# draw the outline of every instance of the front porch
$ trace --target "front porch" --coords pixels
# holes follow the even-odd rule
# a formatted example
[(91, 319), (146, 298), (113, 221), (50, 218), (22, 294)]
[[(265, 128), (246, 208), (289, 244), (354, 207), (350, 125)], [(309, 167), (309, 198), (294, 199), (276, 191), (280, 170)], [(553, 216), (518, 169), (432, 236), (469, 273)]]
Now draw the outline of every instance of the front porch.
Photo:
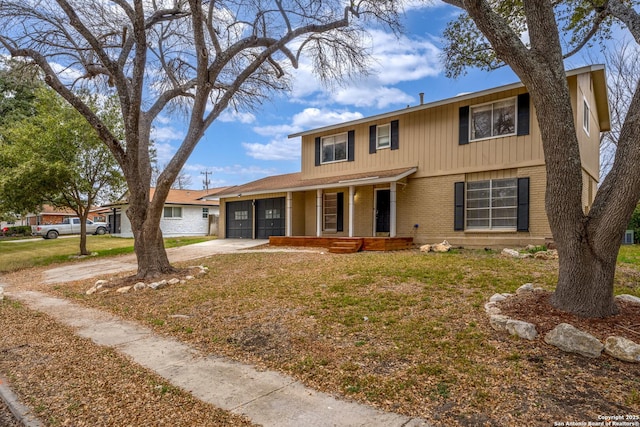
[(360, 251), (390, 251), (410, 249), (414, 247), (412, 237), (335, 237), (295, 236), (269, 236), (269, 244), (273, 246), (317, 247), (327, 248), (331, 253), (352, 253)]

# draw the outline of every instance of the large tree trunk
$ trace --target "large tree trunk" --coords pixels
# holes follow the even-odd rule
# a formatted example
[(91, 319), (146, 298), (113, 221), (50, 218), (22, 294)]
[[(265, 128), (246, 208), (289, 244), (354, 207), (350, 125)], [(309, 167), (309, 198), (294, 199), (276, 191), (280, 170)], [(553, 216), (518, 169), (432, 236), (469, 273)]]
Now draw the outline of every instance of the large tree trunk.
[(583, 211), (582, 189), (583, 185), (582, 178), (583, 173), (579, 146), (574, 121), (575, 114), (572, 107), (567, 83), (561, 61), (555, 71), (551, 65), (529, 74), (527, 84), (535, 106), (544, 149), (547, 177), (545, 200), (546, 211), (553, 236), (558, 248), (559, 258), (558, 282), (551, 301), (556, 308), (584, 317), (605, 317), (618, 313), (613, 291), (613, 285), (617, 255), (625, 225), (623, 216), (609, 217), (607, 226), (611, 228), (604, 232), (601, 227), (606, 213), (594, 211), (588, 214)]
[(134, 248), (137, 259), (138, 268), (136, 278), (143, 279), (157, 277), (164, 274), (175, 272), (168, 259), (164, 245), (162, 233), (159, 225), (166, 197), (162, 199), (162, 203), (149, 203), (149, 184), (145, 184), (129, 182), (129, 188), (130, 194), (127, 215), (130, 221), (134, 237)]
[(152, 221), (147, 220), (139, 230), (134, 230), (134, 247), (137, 259), (138, 268), (136, 277), (141, 279), (157, 277), (163, 274), (174, 272), (175, 270), (169, 262), (167, 254), (165, 249), (161, 229)]
[(620, 238), (616, 247), (609, 247), (605, 250), (601, 249), (588, 238), (588, 234), (584, 231), (583, 235), (576, 233), (574, 238), (564, 238), (559, 247), (559, 270), (557, 286), (552, 298), (552, 304), (558, 309), (572, 313), (582, 317), (605, 317), (618, 313), (618, 307), (616, 306), (613, 289), (617, 255), (620, 244)]

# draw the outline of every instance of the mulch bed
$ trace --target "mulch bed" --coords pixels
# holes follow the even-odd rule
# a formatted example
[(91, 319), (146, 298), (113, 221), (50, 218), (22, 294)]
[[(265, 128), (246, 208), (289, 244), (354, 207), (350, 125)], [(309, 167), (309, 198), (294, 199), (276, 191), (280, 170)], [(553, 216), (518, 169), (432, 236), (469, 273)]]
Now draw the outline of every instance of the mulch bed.
[(543, 336), (561, 323), (567, 323), (594, 336), (603, 342), (610, 336), (620, 336), (636, 342), (640, 342), (640, 305), (621, 300), (616, 301), (620, 310), (619, 314), (605, 318), (584, 318), (556, 309), (551, 303), (550, 299), (552, 294), (547, 291), (537, 291), (535, 292), (525, 292), (508, 298), (497, 305), (500, 309), (502, 314), (517, 320), (522, 320), (534, 324), (539, 334)]

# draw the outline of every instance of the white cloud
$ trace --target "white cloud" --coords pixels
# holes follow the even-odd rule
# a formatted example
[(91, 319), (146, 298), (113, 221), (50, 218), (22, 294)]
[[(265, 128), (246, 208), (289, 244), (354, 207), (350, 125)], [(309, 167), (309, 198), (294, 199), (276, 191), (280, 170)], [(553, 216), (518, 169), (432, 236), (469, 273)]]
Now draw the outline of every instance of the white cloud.
[(430, 41), (421, 39), (411, 39), (405, 36), (396, 37), (392, 34), (379, 31), (371, 31), (373, 55), (375, 62), (372, 72), (380, 84), (394, 84), (409, 81), (413, 81), (430, 76), (436, 76), (441, 72), (440, 57), (441, 50)]
[(257, 143), (242, 143), (242, 144), (246, 151), (247, 155), (258, 160), (294, 160), (300, 157), (300, 138), (289, 139), (285, 137), (274, 139), (265, 144)]
[(302, 111), (294, 115), (290, 124), (272, 125), (268, 126), (254, 127), (253, 130), (260, 135), (267, 136), (282, 136), (302, 131), (308, 129), (321, 127), (325, 126), (359, 119), (363, 117), (362, 113), (347, 111), (334, 111), (325, 109), (313, 108), (307, 108)]
[(246, 112), (242, 112), (226, 110), (216, 119), (222, 122), (239, 122), (245, 124), (249, 124), (255, 122), (256, 118), (254, 114)]
[(185, 135), (184, 131), (175, 128), (170, 126), (157, 126), (153, 128), (151, 134), (151, 138), (156, 142), (179, 141), (183, 140)]
[[(372, 106), (379, 108), (387, 108), (392, 105), (401, 105), (414, 102), (414, 95), (407, 94), (400, 89), (391, 87), (400, 83), (417, 81), (424, 78), (438, 76), (442, 70), (440, 59), (441, 50), (430, 40), (423, 38), (402, 36), (398, 37), (392, 34), (377, 30), (371, 30), (369, 40), (371, 55), (370, 74), (347, 82), (342, 86), (332, 90), (325, 88), (313, 74), (311, 65), (308, 58), (302, 58), (299, 68), (295, 70), (292, 94), (293, 101), (309, 105), (324, 105), (334, 103), (361, 107)], [(315, 95), (315, 99), (308, 99)]]
[(392, 105), (403, 104), (411, 104), (415, 99), (401, 90), (396, 88), (383, 86), (372, 87), (360, 86), (353, 86), (336, 92), (333, 96), (333, 101), (345, 105), (353, 105), (357, 107), (375, 107), (379, 109), (387, 108)]

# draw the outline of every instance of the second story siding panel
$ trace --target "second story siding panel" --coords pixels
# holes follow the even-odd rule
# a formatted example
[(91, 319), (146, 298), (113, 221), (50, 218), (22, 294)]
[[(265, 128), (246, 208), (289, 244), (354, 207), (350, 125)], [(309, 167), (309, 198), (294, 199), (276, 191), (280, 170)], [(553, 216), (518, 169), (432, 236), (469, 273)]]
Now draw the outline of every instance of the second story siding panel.
[[(433, 176), (455, 173), (502, 169), (523, 166), (540, 165), (544, 162), (534, 108), (530, 108), (530, 127), (528, 135), (516, 136), (505, 136), (476, 140), (470, 140), (468, 144), (459, 145), (459, 107), (490, 103), (506, 99), (514, 99), (526, 90), (521, 88), (488, 95), (460, 102), (456, 102), (431, 108), (420, 109), (381, 120), (376, 120), (333, 130), (327, 133), (304, 135), (302, 145), (302, 171), (305, 176), (311, 178), (391, 169), (418, 166), (417, 176)], [(355, 149), (353, 162), (337, 162), (315, 166), (315, 138), (339, 134), (350, 130), (355, 130)], [(399, 150), (385, 148), (369, 154), (370, 143), (369, 138), (371, 125), (385, 125), (393, 120), (399, 120)]]

